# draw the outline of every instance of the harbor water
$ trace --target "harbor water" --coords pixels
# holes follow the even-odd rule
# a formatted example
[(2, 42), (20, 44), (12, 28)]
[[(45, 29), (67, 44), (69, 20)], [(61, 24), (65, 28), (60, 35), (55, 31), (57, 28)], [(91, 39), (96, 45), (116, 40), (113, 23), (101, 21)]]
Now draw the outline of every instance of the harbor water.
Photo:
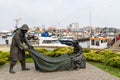
[(0, 44), (6, 44), (5, 41), (5, 39), (0, 36)]
[(2, 38), (0, 35), (0, 44), (6, 44), (6, 40), (8, 40), (8, 44), (10, 44), (12, 39), (12, 36), (8, 36), (7, 38)]

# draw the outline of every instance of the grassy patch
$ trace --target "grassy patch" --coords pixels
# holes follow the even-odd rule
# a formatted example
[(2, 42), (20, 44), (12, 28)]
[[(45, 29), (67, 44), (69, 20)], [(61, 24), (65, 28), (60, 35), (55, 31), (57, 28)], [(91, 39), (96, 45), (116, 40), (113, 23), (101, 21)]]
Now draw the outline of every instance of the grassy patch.
[(32, 58), (26, 58), (26, 62), (29, 63), (30, 63), (34, 62)]
[(105, 65), (101, 63), (89, 62), (91, 64), (107, 72), (111, 74), (120, 78), (120, 68), (116, 68), (108, 66)]

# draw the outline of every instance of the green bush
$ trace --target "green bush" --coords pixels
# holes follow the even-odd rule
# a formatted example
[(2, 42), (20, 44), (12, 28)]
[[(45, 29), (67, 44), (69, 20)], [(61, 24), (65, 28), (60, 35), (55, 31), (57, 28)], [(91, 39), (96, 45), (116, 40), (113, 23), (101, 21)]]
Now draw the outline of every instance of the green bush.
[(105, 62), (105, 57), (103, 55), (97, 54), (93, 51), (92, 51), (88, 53), (84, 53), (84, 55), (87, 61), (91, 61), (101, 63)]
[(2, 51), (0, 51), (0, 54), (4, 52)]
[(36, 52), (37, 51), (41, 53), (47, 54), (48, 52), (48, 50), (41, 48), (36, 48)]
[(115, 56), (117, 57), (110, 58), (107, 63), (107, 65), (114, 67), (116, 67), (120, 68), (120, 56)]
[(0, 52), (0, 59), (7, 58), (7, 61), (10, 55), (10, 53), (8, 52)]
[(96, 53), (93, 51), (92, 51), (88, 53), (84, 53), (84, 55), (87, 61), (97, 62), (97, 63), (101, 62), (99, 63), (105, 63), (103, 64), (108, 65), (114, 67), (119, 67), (120, 69), (120, 54), (117, 54), (108, 49), (103, 51), (102, 51), (98, 53)]
[(2, 65), (6, 63), (9, 59), (9, 55), (10, 56), (9, 52), (6, 52), (0, 51), (0, 65)]
[(61, 54), (67, 54), (65, 53), (73, 52), (73, 48), (67, 47), (63, 47), (61, 48), (57, 48), (52, 51), (55, 52), (59, 51), (64, 52)]
[(108, 49), (106, 50), (105, 50), (99, 53), (99, 54), (104, 55), (104, 56), (106, 59), (107, 60), (116, 56), (120, 56), (119, 55), (115, 53)]
[(104, 56), (105, 57), (105, 61), (104, 64), (107, 65), (108, 65), (109, 60), (114, 57), (120, 56), (120, 54), (115, 54), (117, 53), (110, 51), (112, 50), (106, 49), (108, 50), (105, 50), (99, 53), (100, 54)]
[(73, 48), (64, 47), (62, 48), (58, 48), (54, 50), (53, 51), (54, 55), (52, 56), (57, 57), (58, 57), (58, 56), (72, 52), (73, 52)]
[(53, 51), (51, 51), (41, 48), (36, 48), (36, 52), (37, 50), (38, 52), (48, 56), (52, 56), (51, 57), (54, 55)]
[(2, 65), (6, 63), (7, 61), (4, 59), (0, 59), (0, 65)]
[(11, 56), (10, 55), (10, 53), (8, 52), (4, 52), (0, 53), (0, 58), (3, 58)]
[(88, 49), (84, 49), (83, 52), (85, 53), (89, 53), (91, 51)]
[(55, 55), (53, 51), (48, 51), (48, 52), (44, 54), (50, 57), (55, 57)]
[(39, 52), (51, 57), (57, 57), (61, 55), (66, 54), (73, 51), (73, 48), (63, 47), (65, 48), (57, 48), (52, 51), (46, 50), (47, 49), (37, 48), (36, 50)]
[[(98, 53), (94, 52), (96, 51), (91, 51), (87, 49), (84, 49), (86, 50), (82, 50), (84, 51), (84, 55), (87, 61), (90, 61), (100, 63), (105, 63), (105, 64), (113, 67), (117, 67), (120, 68), (120, 54), (117, 54), (108, 49), (100, 52)], [(46, 50), (47, 49), (37, 48), (36, 51), (37, 51), (51, 57), (57, 57), (61, 55), (73, 52), (73, 48), (63, 47), (65, 48), (57, 48), (52, 51)], [(6, 63), (9, 59), (10, 54), (11, 53), (7, 52), (0, 51), (0, 65), (2, 65)], [(27, 51), (26, 53), (26, 57), (29, 58), (30, 56), (30, 55)]]

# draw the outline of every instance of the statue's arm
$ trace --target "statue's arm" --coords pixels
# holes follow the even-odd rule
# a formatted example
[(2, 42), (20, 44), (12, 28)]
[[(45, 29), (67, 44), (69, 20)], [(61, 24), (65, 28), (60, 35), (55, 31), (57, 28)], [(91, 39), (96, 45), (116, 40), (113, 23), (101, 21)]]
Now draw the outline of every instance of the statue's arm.
[(22, 43), (20, 37), (20, 35), (19, 34), (15, 34), (15, 41), (17, 45), (20, 49), (25, 49), (25, 47)]
[(24, 41), (28, 47), (32, 46), (26, 37), (24, 35)]

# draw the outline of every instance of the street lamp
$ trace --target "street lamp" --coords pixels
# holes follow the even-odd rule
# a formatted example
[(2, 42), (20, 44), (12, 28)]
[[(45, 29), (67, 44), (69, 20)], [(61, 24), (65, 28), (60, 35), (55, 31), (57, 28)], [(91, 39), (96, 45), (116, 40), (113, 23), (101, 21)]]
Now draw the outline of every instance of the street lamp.
[(22, 18), (17, 18), (19, 19), (15, 19), (16, 24), (15, 27), (17, 30), (19, 22)]

